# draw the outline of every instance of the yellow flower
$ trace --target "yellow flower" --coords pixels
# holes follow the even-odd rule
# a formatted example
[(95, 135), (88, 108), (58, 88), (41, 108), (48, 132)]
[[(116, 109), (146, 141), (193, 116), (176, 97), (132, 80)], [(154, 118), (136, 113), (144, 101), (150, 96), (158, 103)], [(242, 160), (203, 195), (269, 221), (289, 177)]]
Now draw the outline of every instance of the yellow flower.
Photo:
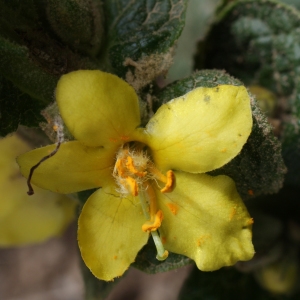
[[(228, 162), (239, 153), (251, 132), (252, 121), (249, 97), (245, 88), (241, 86), (220, 85), (214, 88), (198, 88), (181, 97), (162, 105), (144, 129), (140, 127), (140, 115), (137, 95), (131, 86), (114, 75), (98, 71), (81, 70), (64, 75), (59, 81), (56, 92), (56, 98), (62, 118), (76, 140), (63, 143), (55, 155), (41, 164), (35, 171), (31, 182), (41, 187), (62, 193), (70, 193), (93, 188), (102, 187), (91, 195), (84, 206), (79, 219), (78, 240), (83, 259), (96, 277), (105, 280), (111, 280), (117, 276), (121, 276), (134, 260), (138, 252), (147, 242), (150, 232), (154, 240), (158, 253), (157, 258), (161, 260), (166, 259), (169, 251), (187, 256), (193, 259), (200, 270), (209, 271), (233, 264), (239, 260), (250, 260), (254, 252), (251, 240), (251, 228), (252, 220), (237, 192), (233, 180), (225, 176), (211, 177), (203, 173), (219, 168)], [(29, 152), (19, 157), (18, 161), (24, 176), (28, 177), (30, 168), (42, 158), (55, 149), (55, 144)]]
[(30, 147), (16, 135), (13, 135), (0, 140), (0, 187), (1, 191), (0, 208), (0, 247), (21, 246), (41, 242), (51, 237), (61, 235), (72, 220), (74, 220), (76, 203), (65, 196), (37, 188), (35, 195), (29, 198), (26, 193), (26, 180), (21, 176), (15, 157), (20, 154), (30, 150)]

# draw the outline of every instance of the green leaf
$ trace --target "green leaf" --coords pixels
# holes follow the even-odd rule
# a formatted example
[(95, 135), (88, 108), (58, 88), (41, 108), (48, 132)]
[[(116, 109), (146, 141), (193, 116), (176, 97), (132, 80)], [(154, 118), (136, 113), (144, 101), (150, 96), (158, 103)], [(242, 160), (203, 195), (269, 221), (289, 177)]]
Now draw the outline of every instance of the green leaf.
[[(0, 37), (0, 63), (2, 67), (1, 70), (2, 75), (11, 80), (24, 92), (27, 93), (33, 97), (41, 100), (49, 104), (53, 97), (55, 87), (58, 79), (58, 75), (50, 74), (42, 69), (42, 67), (48, 68), (55, 67), (55, 65), (48, 65), (46, 61), (42, 57), (45, 53), (38, 52), (36, 56), (32, 55), (25, 46), (15, 44), (4, 38)], [(36, 62), (33, 60), (36, 59)], [(41, 69), (39, 66), (40, 63)]]
[[(42, 51), (39, 46), (43, 44), (42, 40), (38, 41), (38, 33), (35, 35), (33, 31), (37, 31), (40, 24), (37, 10), (32, 0), (25, 3), (13, 0), (13, 1), (0, 2), (0, 56), (1, 74), (5, 77), (13, 81), (16, 86), (33, 97), (45, 101), (52, 99), (55, 86), (58, 75), (55, 69), (65, 64), (58, 59), (54, 59), (49, 56), (49, 49)], [(52, 66), (49, 65), (47, 71), (47, 61), (52, 61)], [(54, 68), (52, 73), (50, 68)], [(39, 33), (42, 37), (43, 34)]]
[[(237, 188), (240, 194), (244, 199), (262, 194), (275, 193), (281, 188), (286, 170), (281, 155), (281, 147), (279, 142), (274, 136), (272, 129), (268, 123), (265, 116), (261, 113), (253, 98), (252, 100), (253, 128), (250, 136), (247, 142), (244, 146), (240, 154), (227, 164), (221, 168), (209, 173), (212, 175), (218, 175), (222, 174), (227, 175), (235, 181)], [(230, 76), (223, 71), (213, 70), (202, 70), (185, 79), (177, 81), (161, 91), (155, 96), (159, 99), (159, 103), (163, 103), (182, 95), (194, 88), (202, 86), (207, 87), (213, 87), (222, 84), (243, 85), (240, 81)]]
[(298, 9), (300, 9), (300, 2), (297, 0), (279, 0), (282, 2), (289, 5), (296, 7)]
[(38, 21), (39, 23), (39, 14), (35, 2), (37, 0), (28, 0), (24, 1), (12, 0), (8, 1), (2, 0), (0, 3), (0, 7), (1, 23), (4, 23), (9, 20), (13, 23), (14, 22), (18, 21), (18, 24), (14, 25), (23, 29), (31, 27), (39, 26)]
[[(60, 45), (46, 36), (45, 39), (37, 34), (35, 39), (28, 41), (28, 45), (22, 45), (18, 44), (0, 36), (0, 56), (1, 74), (12, 81), (16, 86), (33, 97), (42, 100), (45, 104), (53, 101), (54, 91), (60, 75), (77, 69), (84, 68), (96, 69), (96, 65), (84, 58), (79, 57), (66, 48), (61, 47)], [(26, 33), (22, 33), (26, 39)]]
[(103, 59), (109, 61), (110, 65), (108, 68), (112, 68), (119, 76), (125, 77), (137, 90), (149, 83), (156, 77), (168, 69), (172, 61), (173, 46), (180, 35), (184, 25), (187, 0), (136, 0), (132, 1), (120, 0), (105, 0), (105, 13), (108, 23), (108, 46), (106, 54)]
[(11, 132), (16, 131), (19, 124), (22, 124), (31, 127), (39, 126), (39, 122), (43, 121), (44, 119), (40, 114), (41, 109), (43, 109), (44, 105), (42, 102), (29, 96), (29, 95), (21, 91), (17, 88), (8, 80), (0, 76), (0, 136), (5, 136)]
[(286, 124), (285, 129), (284, 141), (282, 146), (283, 150), (282, 154), (284, 158), (288, 171), (285, 178), (285, 183), (293, 186), (298, 187), (300, 182), (300, 135), (298, 129), (300, 125), (300, 120), (294, 117), (294, 123)]
[(298, 51), (300, 40), (300, 33), (295, 29), (299, 27), (300, 21), (298, 11), (292, 8), (273, 0), (261, 1), (263, 0), (248, 0), (235, 2), (219, 13), (218, 21), (212, 28), (205, 41), (205, 45), (200, 46), (199, 53), (196, 58), (196, 67), (215, 68), (223, 68), (247, 84), (259, 83), (269, 89), (275, 91), (281, 95), (289, 95), (293, 91), (294, 85), (294, 77), (291, 75), (295, 68), (295, 64), (299, 64), (300, 58)]
[(63, 74), (74, 70), (87, 68), (94, 69), (100, 64), (86, 57), (83, 57), (72, 51), (66, 46), (62, 44), (57, 40), (53, 38), (47, 27), (43, 23), (43, 17), (36, 8), (32, 0), (28, 2), (28, 7), (21, 1), (0, 2), (0, 56), (1, 74), (5, 77), (10, 80), (21, 90), (27, 93), (34, 98), (42, 100), (46, 103), (50, 103), (53, 99), (54, 91), (58, 78)]
[[(31, 0), (25, 2), (13, 0), (12, 1), (0, 1), (0, 66), (1, 64), (0, 76), (7, 79), (2, 85), (1, 98), (1, 110), (2, 114), (0, 130), (0, 134), (5, 135), (10, 131), (14, 131), (19, 123), (30, 126), (37, 126), (41, 119), (39, 111), (43, 109), (49, 104), (54, 101), (54, 93), (57, 81), (62, 74), (79, 69), (98, 69), (99, 63), (92, 59), (80, 55), (70, 50), (70, 48), (54, 38), (52, 32), (49, 32), (48, 27), (41, 12), (36, 4), (40, 4), (40, 2)], [(8, 90), (8, 86), (11, 86), (11, 91)]]
[(82, 0), (38, 0), (36, 3), (43, 15), (53, 33), (64, 43), (69, 46), (74, 50), (77, 50), (82, 53), (94, 57), (99, 53), (103, 39), (104, 29), (104, 19), (101, 0), (92, 0), (88, 1)]

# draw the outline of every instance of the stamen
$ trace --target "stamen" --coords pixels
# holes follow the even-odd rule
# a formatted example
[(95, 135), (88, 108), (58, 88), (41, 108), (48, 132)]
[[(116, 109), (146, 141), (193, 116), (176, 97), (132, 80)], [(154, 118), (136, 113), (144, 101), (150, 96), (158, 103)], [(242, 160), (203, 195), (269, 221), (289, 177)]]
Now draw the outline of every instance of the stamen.
[(115, 165), (114, 172), (115, 173), (117, 172), (119, 176), (124, 177), (125, 177), (125, 174), (126, 170), (123, 165), (122, 163), (124, 159), (120, 158), (118, 158)]
[(164, 188), (161, 189), (161, 192), (164, 193), (168, 193), (173, 191), (174, 187), (175, 179), (175, 175), (173, 171), (172, 170), (168, 170), (170, 171), (167, 171), (167, 177), (166, 175), (167, 180)]
[[(156, 206), (156, 201), (155, 194), (152, 187), (151, 188), (149, 184), (148, 188), (144, 189), (144, 188), (140, 190), (139, 196), (143, 211), (146, 218), (149, 219), (150, 217), (148, 210), (148, 202), (150, 205), (150, 215), (152, 211)], [(157, 250), (157, 254), (156, 258), (161, 261), (165, 260), (168, 256), (168, 251), (164, 249), (164, 247), (160, 237), (157, 230), (153, 231), (150, 231)], [(154, 201), (155, 203), (154, 205), (153, 203)], [(152, 201), (151, 200), (152, 197)], [(152, 206), (151, 205), (152, 202)]]
[(162, 194), (163, 193), (167, 193), (172, 192), (175, 186), (175, 175), (173, 171), (171, 170), (167, 171), (167, 175), (166, 176), (159, 171), (153, 164), (150, 168), (151, 171), (150, 171), (153, 176), (158, 180), (164, 183), (165, 183), (165, 187), (161, 189)]
[(148, 221), (142, 225), (142, 230), (145, 232), (156, 231), (161, 225), (163, 218), (163, 213), (160, 209), (155, 215), (153, 221), (151, 217), (151, 221)]
[(125, 178), (122, 183), (126, 185), (127, 189), (129, 189), (130, 192), (134, 197), (138, 195), (138, 185), (136, 181), (136, 180), (129, 176)]
[(132, 157), (130, 156), (127, 157), (126, 166), (127, 168), (131, 173), (140, 177), (144, 177), (147, 173), (146, 171), (142, 172), (141, 172), (135, 168)]
[(142, 149), (142, 145), (136, 145), (132, 150), (123, 147), (119, 150), (113, 173), (113, 175), (116, 179), (116, 183), (119, 185), (121, 193), (128, 194), (130, 193), (133, 196), (139, 196), (142, 208), (147, 221), (142, 226), (142, 231), (151, 233), (157, 250), (157, 254), (156, 258), (159, 260), (165, 260), (168, 256), (168, 251), (164, 249), (162, 241), (159, 235), (158, 230), (161, 226), (163, 219), (163, 214), (162, 210), (159, 210), (157, 206), (157, 200), (155, 192), (150, 182), (152, 180), (158, 180), (166, 184), (161, 190), (162, 193), (167, 193), (173, 191), (175, 184), (175, 174), (170, 170), (164, 175), (157, 169), (153, 163), (149, 162), (149, 159), (146, 154)]
[[(149, 210), (149, 215), (147, 219), (150, 219), (150, 221), (148, 221), (144, 224), (147, 224), (155, 222), (156, 216), (158, 212), (157, 205), (156, 196), (153, 187), (149, 184), (144, 183), (142, 187), (142, 190), (146, 190), (145, 191), (147, 194), (147, 199)], [(162, 216), (161, 219), (162, 221)]]

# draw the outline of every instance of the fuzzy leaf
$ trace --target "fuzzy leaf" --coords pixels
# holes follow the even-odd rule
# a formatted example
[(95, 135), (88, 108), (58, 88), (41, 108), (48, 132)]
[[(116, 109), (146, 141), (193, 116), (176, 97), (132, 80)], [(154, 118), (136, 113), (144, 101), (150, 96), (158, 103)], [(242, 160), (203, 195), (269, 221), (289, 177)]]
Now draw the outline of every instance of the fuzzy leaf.
[(297, 0), (281, 0), (281, 2), (282, 2), (289, 5), (296, 7), (298, 9), (300, 9), (300, 2)]
[(116, 0), (105, 0), (105, 12), (108, 22), (108, 41), (109, 45), (104, 60), (108, 58), (111, 66), (119, 76), (124, 77), (138, 89), (152, 81), (157, 76), (168, 69), (172, 61), (172, 52), (174, 44), (180, 35), (184, 25), (187, 0), (173, 0), (169, 1), (161, 0), (136, 0), (132, 1)]
[(45, 119), (40, 115), (40, 111), (43, 107), (43, 103), (29, 96), (28, 94), (24, 93), (17, 88), (8, 80), (0, 76), (0, 136), (5, 136), (11, 132), (16, 131), (19, 124), (22, 124), (29, 127), (37, 127), (39, 123)]
[(0, 76), (5, 78), (11, 82), (6, 81), (2, 83), (1, 92), (1, 111), (2, 113), (0, 129), (0, 134), (4, 135), (9, 132), (15, 130), (16, 126), (20, 123), (31, 126), (36, 126), (40, 120), (39, 111), (43, 109), (54, 100), (54, 93), (55, 87), (60, 75), (76, 69), (93, 69), (98, 68), (99, 63), (89, 58), (80, 56), (53, 38), (52, 33), (48, 32), (48, 26), (45, 25), (43, 16), (33, 0), (24, 2), (13, 0), (13, 1), (0, 1), (0, 66), (1, 64)]
[(0, 36), (0, 56), (1, 74), (12, 81), (19, 89), (33, 97), (41, 100), (45, 103), (52, 101), (55, 86), (58, 79), (58, 75), (50, 74), (42, 69), (44, 67), (39, 64), (46, 64), (43, 66), (52, 67), (55, 65), (48, 65), (47, 61), (48, 57), (45, 62), (39, 55), (45, 55), (45, 53), (38, 52), (36, 57), (34, 53), (30, 53), (29, 49), (25, 46), (17, 44)]
[(293, 186), (298, 187), (300, 180), (300, 134), (299, 132), (300, 120), (295, 118), (294, 123), (286, 125), (285, 130), (285, 134), (283, 144), (283, 149), (282, 154), (285, 160), (285, 163), (288, 169), (288, 173), (286, 174), (285, 183)]
[(199, 52), (196, 58), (196, 68), (223, 68), (231, 74), (239, 78), (246, 84), (258, 83), (263, 86), (276, 92), (281, 95), (289, 95), (295, 86), (292, 71), (300, 59), (298, 50), (300, 41), (300, 31), (298, 30), (300, 22), (298, 10), (292, 8), (273, 0), (261, 1), (263, 0), (248, 0), (244, 1), (238, 1), (228, 6), (218, 14), (218, 22), (213, 26), (206, 39), (204, 44), (199, 44)]
[(59, 39), (74, 50), (77, 50), (83, 53), (91, 56), (95, 56), (99, 53), (104, 31), (102, 9), (102, 3), (98, 0), (87, 1), (83, 0), (67, 0), (63, 1), (57, 0), (44, 0), (35, 2), (43, 13), (52, 31), (56, 34)]
[[(8, 39), (0, 35), (0, 56), (1, 74), (12, 81), (18, 88), (27, 93), (33, 97), (41, 100), (45, 103), (49, 103), (53, 101), (55, 87), (60, 75), (78, 69), (95, 69), (97, 66), (86, 58), (82, 58), (68, 49), (63, 47), (56, 41), (50, 38), (46, 35), (42, 35), (38, 32), (35, 32), (32, 37), (28, 32), (20, 32), (19, 38), (23, 38), (26, 44), (20, 44), (10, 38)], [(1, 35), (1, 27), (0, 32)]]
[[(247, 142), (239, 155), (223, 167), (210, 173), (212, 175), (227, 175), (233, 179), (241, 196), (245, 198), (262, 194), (273, 193), (277, 192), (282, 185), (285, 172), (285, 167), (281, 155), (281, 149), (280, 144), (274, 136), (270, 126), (267, 122), (265, 117), (260, 111), (254, 101), (252, 101), (253, 127), (252, 132)], [(156, 95), (160, 102), (166, 102), (183, 94), (194, 88), (202, 86), (207, 87), (212, 87), (221, 84), (243, 85), (240, 81), (231, 77), (222, 71), (212, 70), (204, 70), (195, 73), (190, 77), (176, 82), (170, 85)]]

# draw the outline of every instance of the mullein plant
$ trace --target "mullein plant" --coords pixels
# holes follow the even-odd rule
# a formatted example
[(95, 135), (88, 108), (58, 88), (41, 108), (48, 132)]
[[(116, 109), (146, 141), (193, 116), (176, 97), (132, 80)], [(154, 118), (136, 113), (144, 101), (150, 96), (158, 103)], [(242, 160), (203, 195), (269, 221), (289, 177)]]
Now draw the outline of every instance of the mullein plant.
[[(250, 260), (254, 254), (251, 229), (253, 221), (236, 190), (234, 182), (225, 175), (212, 177), (204, 173), (222, 166), (238, 154), (251, 132), (252, 122), (250, 98), (245, 88), (228, 85), (220, 85), (214, 88), (198, 88), (161, 106), (145, 127), (140, 127), (141, 122), (137, 95), (131, 86), (114, 75), (98, 71), (79, 70), (61, 77), (56, 90), (56, 99), (62, 118), (75, 140), (63, 143), (55, 155), (42, 163), (34, 172), (31, 181), (42, 188), (61, 193), (72, 193), (93, 188), (103, 187), (91, 195), (85, 204), (79, 218), (78, 227), (78, 241), (83, 259), (94, 275), (103, 280), (109, 280), (122, 275), (134, 260), (138, 252), (146, 243), (151, 234), (157, 249), (157, 260), (166, 260), (169, 251), (187, 256), (195, 261), (200, 270), (212, 271), (235, 263), (240, 260)], [(56, 149), (55, 144), (26, 153), (17, 158), (23, 175), (29, 178), (31, 167)]]
[[(91, 272), (84, 270), (88, 298), (103, 297), (105, 283), (94, 278), (109, 281), (121, 276), (132, 265), (146, 272), (154, 273), (171, 270), (195, 262), (196, 266), (178, 299), (240, 299), (240, 295), (250, 295), (255, 298), (270, 297), (253, 280), (272, 293), (294, 294), (298, 275), (298, 240), (283, 229), (274, 230), (274, 218), (286, 229), (286, 224), (297, 224), (297, 205), (288, 215), (281, 215), (287, 202), (279, 201), (285, 193), (299, 188), (298, 103), (298, 38), (299, 12), (274, 0), (223, 1), (216, 10), (216, 18), (204, 40), (199, 43), (195, 59), (195, 72), (168, 85), (161, 85), (162, 77), (171, 65), (176, 43), (183, 29), (188, 0), (123, 1), (107, 0), (75, 1), (32, 1), (0, 1), (1, 114), (0, 133), (3, 137), (15, 131), (19, 124), (31, 127), (40, 126), (54, 143), (25, 153), (15, 153), (22, 174), (27, 178), (29, 201), (38, 194), (40, 188), (60, 194), (77, 193), (81, 208), (78, 218), (78, 244), (83, 261)], [(293, 256), (287, 261), (283, 250), (276, 256), (271, 256), (278, 243)], [(279, 209), (274, 209), (272, 199), (277, 199)], [(255, 93), (260, 100), (262, 93), (267, 99), (256, 102)], [(267, 110), (268, 118), (259, 107)], [(269, 121), (276, 127), (274, 133)], [(286, 260), (289, 267), (285, 273)]]

